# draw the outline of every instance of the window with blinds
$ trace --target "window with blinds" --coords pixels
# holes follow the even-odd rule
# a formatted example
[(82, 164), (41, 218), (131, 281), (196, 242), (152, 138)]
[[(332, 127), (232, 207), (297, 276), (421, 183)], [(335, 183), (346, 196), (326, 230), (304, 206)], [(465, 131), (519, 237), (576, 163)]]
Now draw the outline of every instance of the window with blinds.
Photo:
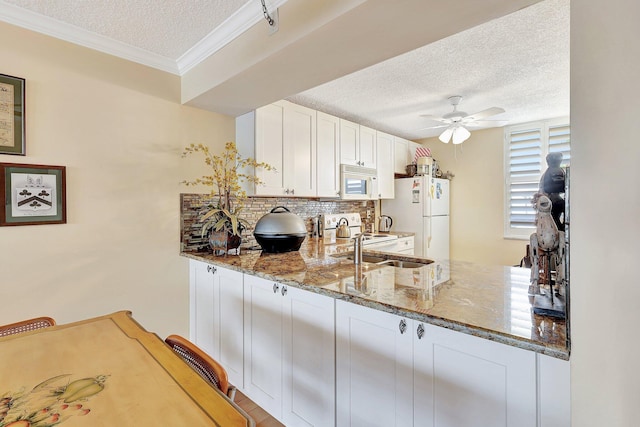
[(570, 127), (568, 119), (529, 123), (505, 128), (505, 237), (523, 237), (528, 238), (535, 228), (535, 219), (536, 213), (531, 202), (533, 195), (538, 192), (541, 176), (547, 168), (546, 159), (547, 154), (553, 152), (561, 152), (563, 156), (562, 168), (568, 166), (570, 162)]

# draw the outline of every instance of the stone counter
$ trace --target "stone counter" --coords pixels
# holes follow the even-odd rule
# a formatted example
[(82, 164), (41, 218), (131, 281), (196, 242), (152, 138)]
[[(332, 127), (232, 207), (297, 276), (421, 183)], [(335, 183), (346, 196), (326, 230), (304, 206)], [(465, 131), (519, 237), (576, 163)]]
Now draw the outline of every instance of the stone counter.
[[(405, 269), (366, 263), (357, 268), (352, 261), (340, 256), (353, 251), (349, 245), (325, 245), (322, 239), (307, 239), (299, 251), (280, 254), (268, 254), (261, 251), (241, 251), (241, 255), (215, 256), (207, 253), (183, 252), (183, 256), (344, 300), (469, 334), (566, 360), (569, 356), (566, 323), (562, 320), (532, 314), (531, 298), (527, 294), (529, 283), (529, 270), (525, 268), (481, 265), (456, 261), (435, 262), (416, 269)], [(378, 254), (365, 248), (364, 254)], [(399, 256), (392, 256), (397, 259), (416, 259)]]

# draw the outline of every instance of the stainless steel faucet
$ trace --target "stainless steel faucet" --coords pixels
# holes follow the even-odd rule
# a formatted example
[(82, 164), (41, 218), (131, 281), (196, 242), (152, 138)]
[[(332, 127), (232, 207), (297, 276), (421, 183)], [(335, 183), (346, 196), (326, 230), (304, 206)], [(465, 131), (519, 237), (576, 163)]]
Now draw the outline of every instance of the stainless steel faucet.
[(364, 233), (359, 233), (354, 240), (354, 264), (359, 265), (362, 263), (362, 242), (364, 237)]

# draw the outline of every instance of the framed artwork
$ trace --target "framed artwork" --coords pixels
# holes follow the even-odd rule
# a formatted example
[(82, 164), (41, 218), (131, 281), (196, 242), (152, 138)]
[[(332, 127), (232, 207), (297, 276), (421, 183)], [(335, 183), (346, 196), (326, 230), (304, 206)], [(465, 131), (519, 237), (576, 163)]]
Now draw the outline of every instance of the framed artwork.
[(0, 74), (0, 154), (4, 154), (25, 155), (25, 118), (24, 114), (25, 98), (25, 80), (21, 78)]
[(58, 166), (0, 163), (0, 202), (2, 203), (0, 211), (0, 226), (34, 225), (43, 224), (61, 224), (66, 223), (66, 176), (65, 166)]

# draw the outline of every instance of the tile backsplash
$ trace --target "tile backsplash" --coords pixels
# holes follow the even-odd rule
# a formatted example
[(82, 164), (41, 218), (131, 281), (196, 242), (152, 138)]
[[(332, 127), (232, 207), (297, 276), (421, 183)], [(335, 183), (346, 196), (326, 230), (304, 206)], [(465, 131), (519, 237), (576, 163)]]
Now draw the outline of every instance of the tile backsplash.
[[(368, 231), (373, 224), (375, 215), (376, 201), (357, 201), (327, 200), (296, 198), (262, 197), (250, 197), (249, 202), (245, 207), (242, 217), (249, 222), (250, 228), (244, 231), (242, 235), (243, 240), (242, 247), (253, 246), (257, 244), (253, 236), (253, 228), (258, 220), (272, 209), (278, 206), (284, 206), (304, 220), (308, 232), (311, 233), (313, 225), (312, 219), (320, 214), (356, 212), (360, 213), (363, 223)], [(201, 237), (200, 226), (198, 219), (203, 207), (216, 200), (207, 194), (188, 194), (182, 193), (180, 197), (181, 205), (181, 251), (209, 251), (206, 240)], [(370, 215), (367, 219), (367, 211)]]

